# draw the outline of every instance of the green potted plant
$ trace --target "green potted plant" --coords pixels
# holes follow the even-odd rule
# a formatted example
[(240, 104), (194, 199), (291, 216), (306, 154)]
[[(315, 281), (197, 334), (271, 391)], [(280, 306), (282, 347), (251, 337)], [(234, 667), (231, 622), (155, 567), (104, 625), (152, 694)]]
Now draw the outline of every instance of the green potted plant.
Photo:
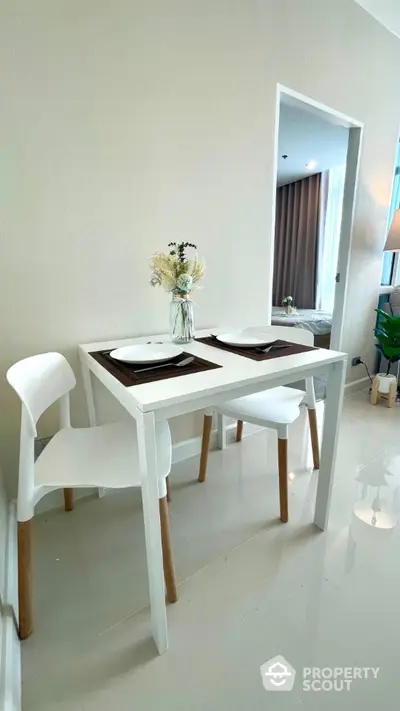
[(390, 374), (391, 366), (400, 360), (400, 317), (393, 316), (380, 309), (376, 309), (378, 316), (378, 321), (375, 330), (375, 336), (378, 342), (375, 344), (377, 348), (387, 361), (387, 368), (386, 373), (378, 373), (379, 385), (379, 392), (384, 393), (389, 392), (391, 383), (395, 380), (397, 382), (396, 376)]

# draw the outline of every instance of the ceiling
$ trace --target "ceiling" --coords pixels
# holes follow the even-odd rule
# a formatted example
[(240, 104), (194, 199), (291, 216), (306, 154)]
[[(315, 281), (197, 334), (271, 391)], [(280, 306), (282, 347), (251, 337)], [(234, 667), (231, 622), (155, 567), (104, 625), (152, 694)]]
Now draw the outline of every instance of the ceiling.
[(400, 4), (399, 0), (354, 0), (382, 24), (393, 33), (399, 37), (400, 37)]
[[(348, 140), (348, 129), (342, 126), (332, 124), (325, 119), (322, 111), (312, 111), (303, 109), (301, 103), (289, 98), (289, 104), (286, 99), (280, 106), (277, 177), (278, 185), (286, 184), (345, 163), (346, 159)], [(281, 156), (287, 155), (286, 160)], [(305, 166), (311, 163), (310, 167)]]

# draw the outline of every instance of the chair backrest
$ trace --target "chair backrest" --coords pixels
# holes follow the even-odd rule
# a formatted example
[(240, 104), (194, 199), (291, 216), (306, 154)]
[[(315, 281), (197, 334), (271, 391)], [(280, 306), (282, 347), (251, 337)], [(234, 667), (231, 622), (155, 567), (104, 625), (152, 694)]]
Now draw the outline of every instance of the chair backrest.
[[(243, 332), (248, 334), (265, 336), (266, 338), (287, 340), (298, 344), (310, 346), (314, 346), (314, 336), (312, 332), (306, 329), (286, 326), (269, 325), (271, 326), (248, 327)], [(306, 393), (305, 402), (308, 408), (315, 409), (316, 405), (316, 399), (314, 385), (314, 379), (311, 377), (305, 380)]]
[(268, 326), (257, 326), (246, 328), (243, 333), (246, 333), (256, 335), (256, 334), (265, 335), (272, 338), (286, 340), (299, 344), (314, 346), (314, 336), (312, 332), (306, 329), (287, 326), (270, 325)]
[(75, 387), (76, 381), (73, 371), (66, 359), (60, 353), (45, 353), (24, 359), (11, 366), (6, 376), (9, 383), (17, 393), (27, 413), (32, 430), (33, 435), (36, 436), (36, 423), (45, 410)]
[(7, 373), (7, 380), (19, 396), (22, 404), (21, 421), (17, 515), (18, 522), (32, 519), (34, 508), (35, 485), (34, 474), (34, 439), (37, 434), (36, 423), (45, 410), (58, 400), (60, 401), (60, 419), (62, 428), (70, 425), (69, 402), (69, 391), (74, 388), (76, 382), (74, 374), (66, 359), (60, 353), (46, 353), (27, 358), (18, 362), (11, 366)]

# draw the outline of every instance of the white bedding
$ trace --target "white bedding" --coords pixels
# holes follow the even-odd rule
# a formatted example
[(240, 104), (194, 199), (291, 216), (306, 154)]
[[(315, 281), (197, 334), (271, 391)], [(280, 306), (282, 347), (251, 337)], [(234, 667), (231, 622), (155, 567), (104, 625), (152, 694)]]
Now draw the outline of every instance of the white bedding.
[(275, 325), (296, 327), (311, 331), (315, 335), (325, 335), (331, 333), (332, 321), (332, 314), (321, 310), (303, 309), (298, 309), (295, 314), (287, 314), (283, 307), (272, 307), (272, 316), (271, 323)]

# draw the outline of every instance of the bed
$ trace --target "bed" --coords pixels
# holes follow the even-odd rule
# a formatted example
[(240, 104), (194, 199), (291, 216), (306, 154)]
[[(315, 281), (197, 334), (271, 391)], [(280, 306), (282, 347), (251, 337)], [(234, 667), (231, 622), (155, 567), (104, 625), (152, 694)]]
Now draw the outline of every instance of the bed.
[(288, 314), (283, 307), (272, 307), (272, 317), (271, 322), (273, 325), (290, 326), (301, 328), (311, 331), (314, 335), (314, 342), (317, 347), (325, 348), (329, 348), (330, 344), (330, 338), (332, 323), (332, 314), (321, 310), (305, 309), (297, 309), (296, 313)]

